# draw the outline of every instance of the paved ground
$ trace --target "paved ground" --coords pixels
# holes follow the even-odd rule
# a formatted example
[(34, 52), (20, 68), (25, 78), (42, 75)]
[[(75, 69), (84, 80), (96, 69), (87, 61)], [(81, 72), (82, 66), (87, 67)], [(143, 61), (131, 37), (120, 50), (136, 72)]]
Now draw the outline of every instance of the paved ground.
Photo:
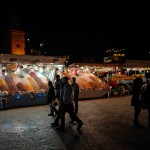
[(108, 98), (100, 99), (84, 100), (79, 102), (79, 117), (83, 120), (84, 124), (82, 127), (80, 132), (76, 131), (77, 124), (72, 125), (68, 123), (70, 119), (68, 114), (66, 114), (66, 131), (65, 133), (58, 131), (54, 128), (50, 126), (50, 123), (54, 121), (54, 117), (47, 116), (49, 109), (47, 105), (30, 107), (5, 110), (0, 112), (0, 150), (150, 150), (150, 131), (147, 127), (147, 111), (143, 110), (140, 116), (140, 121), (145, 127), (144, 129), (140, 129), (133, 127), (132, 123), (133, 115), (133, 109), (130, 105), (130, 100), (131, 96), (125, 96), (123, 97)]

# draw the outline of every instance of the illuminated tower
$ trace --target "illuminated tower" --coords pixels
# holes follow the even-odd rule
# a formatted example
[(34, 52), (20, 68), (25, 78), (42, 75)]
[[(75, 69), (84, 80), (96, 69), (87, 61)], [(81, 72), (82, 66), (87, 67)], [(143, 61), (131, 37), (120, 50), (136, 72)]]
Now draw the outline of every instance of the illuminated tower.
[(19, 20), (16, 16), (12, 16), (10, 22), (10, 29), (6, 32), (5, 45), (5, 50), (7, 53), (14, 54), (25, 55), (25, 32), (21, 31), (20, 31), (19, 27), (20, 29), (19, 24)]

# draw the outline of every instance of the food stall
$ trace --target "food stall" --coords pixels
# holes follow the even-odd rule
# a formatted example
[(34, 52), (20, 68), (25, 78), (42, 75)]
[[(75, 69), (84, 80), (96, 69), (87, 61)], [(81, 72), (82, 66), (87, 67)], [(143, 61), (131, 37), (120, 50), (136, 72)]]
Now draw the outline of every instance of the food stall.
[(137, 77), (141, 77), (143, 80), (143, 82), (146, 82), (146, 80), (149, 76), (150, 78), (150, 61), (148, 60), (126, 60), (121, 66), (119, 72), (115, 72), (117, 73), (113, 76), (111, 78), (109, 81), (109, 85), (113, 87), (112, 89), (113, 89), (112, 93), (118, 95), (122, 95), (121, 87), (124, 86), (124, 93), (125, 91), (126, 90), (128, 94), (132, 93), (132, 88), (133, 80)]
[(126, 95), (132, 93), (132, 88), (133, 80), (138, 76), (142, 77), (143, 81), (146, 82), (146, 79), (149, 75), (150, 77), (150, 61), (146, 60), (127, 60), (123, 63), (106, 63), (96, 64), (80, 63), (72, 64), (70, 67), (75, 70), (77, 70), (78, 67), (78, 71), (82, 70), (82, 72), (87, 73), (87, 72), (96, 75), (101, 81), (105, 81), (109, 87), (110, 94), (113, 95)]
[(24, 55), (17, 55), (5, 54), (1, 54), (0, 57), (0, 94), (2, 99), (7, 98), (7, 102), (6, 99), (2, 101), (1, 109), (6, 107), (9, 108), (19, 107), (24, 106), (28, 106), (46, 104), (47, 88), (48, 88), (47, 83), (48, 79), (54, 82), (56, 74), (59, 74), (62, 78), (62, 74), (67, 56), (62, 57), (64, 56), (50, 57), (46, 56)]
[(73, 77), (76, 77), (76, 81), (79, 85), (80, 88), (79, 99), (90, 98), (99, 98), (109, 94), (109, 90), (108, 85), (103, 79), (101, 79), (92, 72), (90, 67), (87, 65), (86, 65), (73, 64), (66, 68), (65, 67), (64, 73), (63, 71), (64, 76), (68, 76), (71, 81), (72, 76)]
[(83, 68), (68, 66), (70, 67), (65, 67), (65, 63), (69, 56), (60, 56), (52, 57), (46, 56), (24, 55), (1, 54), (0, 57), (0, 93), (2, 97), (7, 99), (3, 100), (3, 108), (10, 108), (21, 107), (46, 104), (47, 90), (48, 86), (47, 85), (47, 81), (50, 80), (54, 82), (56, 75), (59, 74), (61, 78), (64, 76), (69, 76), (69, 81), (71, 84), (71, 78), (75, 76), (80, 87), (79, 99), (96, 98), (102, 97), (108, 93), (108, 86), (105, 81), (100, 79), (89, 70), (87, 68)]

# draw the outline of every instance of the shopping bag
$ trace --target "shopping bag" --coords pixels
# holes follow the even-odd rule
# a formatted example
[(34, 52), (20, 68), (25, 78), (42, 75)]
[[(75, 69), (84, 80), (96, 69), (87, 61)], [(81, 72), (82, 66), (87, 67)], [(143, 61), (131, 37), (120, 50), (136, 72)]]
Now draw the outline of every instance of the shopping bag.
[(59, 103), (59, 102), (57, 98), (56, 99), (52, 101), (52, 106), (54, 106), (54, 107), (60, 104)]

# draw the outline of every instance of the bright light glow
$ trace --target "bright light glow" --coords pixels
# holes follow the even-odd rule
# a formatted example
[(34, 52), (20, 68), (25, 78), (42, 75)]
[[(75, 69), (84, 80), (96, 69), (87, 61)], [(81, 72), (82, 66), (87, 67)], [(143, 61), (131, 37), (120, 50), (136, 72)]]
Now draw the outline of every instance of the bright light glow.
[(38, 67), (36, 66), (35, 65), (34, 70), (38, 71)]
[(41, 73), (45, 72), (44, 71), (43, 68), (40, 68), (39, 71)]
[(20, 69), (19, 67), (16, 71), (16, 73), (20, 73)]
[(132, 68), (133, 71), (137, 70), (137, 68)]
[(5, 76), (7, 76), (7, 72), (5, 70)]
[(42, 43), (40, 43), (40, 47), (43, 47), (45, 45)]
[(23, 68), (27, 68), (27, 64), (25, 64), (24, 63)]

